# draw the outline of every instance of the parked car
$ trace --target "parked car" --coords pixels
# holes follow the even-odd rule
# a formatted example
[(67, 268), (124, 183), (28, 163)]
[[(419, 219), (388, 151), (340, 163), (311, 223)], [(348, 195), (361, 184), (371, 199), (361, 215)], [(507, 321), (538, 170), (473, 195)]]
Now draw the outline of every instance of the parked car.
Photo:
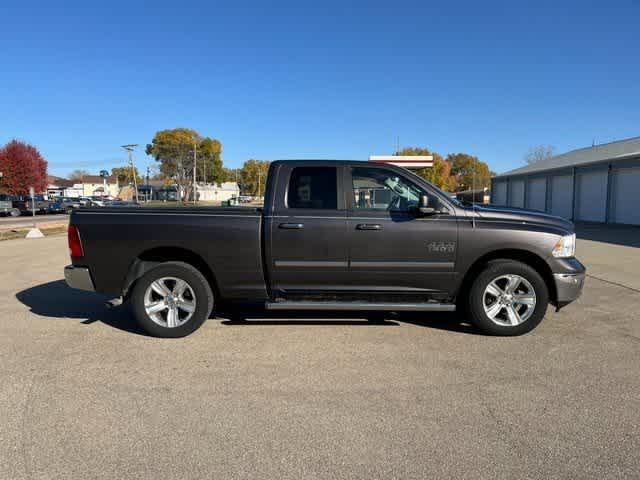
[(59, 214), (66, 213), (66, 210), (62, 202), (56, 199), (52, 199), (54, 198), (48, 200), (48, 213), (53, 214)]
[[(81, 208), (100, 208), (105, 206), (105, 202), (101, 200), (95, 200), (94, 198), (88, 197), (81, 197), (80, 196), (79, 201)], [(101, 197), (97, 197), (95, 198), (99, 198)]]
[[(33, 202), (30, 196), (26, 195), (14, 197), (13, 207), (18, 209), (21, 214), (32, 214), (33, 211), (38, 214), (39, 213), (47, 213), (49, 209), (49, 202), (45, 199), (43, 195), (35, 195)], [(32, 209), (32, 203), (34, 204)]]
[(16, 217), (20, 215), (20, 210), (13, 205), (13, 196), (6, 194), (0, 194), (0, 215), (5, 216), (9, 216)]
[(66, 213), (71, 213), (72, 210), (81, 207), (81, 204), (79, 198), (69, 197), (60, 197), (56, 199), (63, 207)]
[(64, 269), (69, 286), (110, 294), (131, 302), (138, 323), (150, 334), (162, 337), (180, 337), (195, 331), (209, 316), (215, 305), (259, 302), (268, 310), (348, 310), (372, 313), (391, 311), (450, 312), (461, 308), (481, 331), (496, 335), (519, 335), (534, 329), (544, 317), (549, 302), (560, 309), (581, 295), (586, 269), (575, 257), (575, 236), (572, 222), (539, 212), (463, 205), (423, 179), (399, 167), (351, 161), (274, 161), (269, 168), (264, 208), (228, 207), (86, 209), (72, 212), (68, 235), (72, 264)]

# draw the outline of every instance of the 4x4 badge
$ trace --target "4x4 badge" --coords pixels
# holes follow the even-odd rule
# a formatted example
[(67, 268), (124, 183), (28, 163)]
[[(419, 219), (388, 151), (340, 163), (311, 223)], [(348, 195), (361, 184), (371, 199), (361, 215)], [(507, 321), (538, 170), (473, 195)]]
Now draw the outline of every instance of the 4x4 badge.
[(451, 253), (455, 252), (456, 242), (431, 242), (427, 244), (428, 252), (447, 253)]

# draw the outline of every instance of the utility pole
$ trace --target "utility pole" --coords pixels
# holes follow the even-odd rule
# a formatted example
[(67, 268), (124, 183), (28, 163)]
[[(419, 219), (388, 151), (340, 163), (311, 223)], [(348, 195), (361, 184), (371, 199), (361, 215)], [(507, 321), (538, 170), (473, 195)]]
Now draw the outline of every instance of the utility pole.
[(132, 174), (134, 185), (134, 189), (135, 201), (137, 204), (139, 200), (138, 198), (137, 177), (133, 157), (133, 151), (139, 144), (127, 144), (120, 147), (124, 149), (128, 152), (129, 163), (132, 170)]
[(102, 197), (107, 196), (107, 184), (106, 180), (109, 175), (109, 172), (106, 170), (101, 170), (100, 173), (100, 175), (103, 179), (103, 190)]
[(258, 199), (260, 198), (261, 186), (261, 171), (258, 171), (258, 196), (257, 194)]
[(203, 172), (203, 182), (205, 186), (207, 185), (206, 170), (206, 160), (203, 159), (203, 166), (202, 164)]
[(196, 173), (196, 168), (197, 150), (197, 145), (194, 141), (193, 160), (193, 203), (196, 204), (197, 198), (197, 192)]
[(152, 191), (151, 187), (149, 183), (150, 171), (150, 167), (148, 166), (146, 170), (146, 183), (148, 191), (146, 200), (148, 203), (149, 199), (149, 195), (150, 197), (152, 193)]

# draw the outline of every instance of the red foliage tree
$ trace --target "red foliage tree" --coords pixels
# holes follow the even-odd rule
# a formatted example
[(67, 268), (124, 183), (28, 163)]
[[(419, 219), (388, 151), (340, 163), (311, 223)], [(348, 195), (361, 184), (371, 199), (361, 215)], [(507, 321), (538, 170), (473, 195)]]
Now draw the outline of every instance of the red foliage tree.
[(47, 187), (47, 162), (36, 148), (28, 143), (16, 140), (12, 140), (0, 149), (0, 171), (3, 175), (0, 181), (0, 188), (14, 195), (23, 195), (28, 193), (30, 187), (34, 187), (36, 192), (45, 192)]

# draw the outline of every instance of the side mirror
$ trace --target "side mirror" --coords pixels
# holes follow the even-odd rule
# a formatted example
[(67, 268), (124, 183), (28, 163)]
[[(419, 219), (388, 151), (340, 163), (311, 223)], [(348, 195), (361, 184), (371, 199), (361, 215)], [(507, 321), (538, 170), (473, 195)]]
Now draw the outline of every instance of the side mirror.
[(434, 208), (428, 206), (428, 196), (426, 195), (422, 195), (419, 201), (418, 210), (421, 215), (431, 215), (435, 213), (436, 212)]

